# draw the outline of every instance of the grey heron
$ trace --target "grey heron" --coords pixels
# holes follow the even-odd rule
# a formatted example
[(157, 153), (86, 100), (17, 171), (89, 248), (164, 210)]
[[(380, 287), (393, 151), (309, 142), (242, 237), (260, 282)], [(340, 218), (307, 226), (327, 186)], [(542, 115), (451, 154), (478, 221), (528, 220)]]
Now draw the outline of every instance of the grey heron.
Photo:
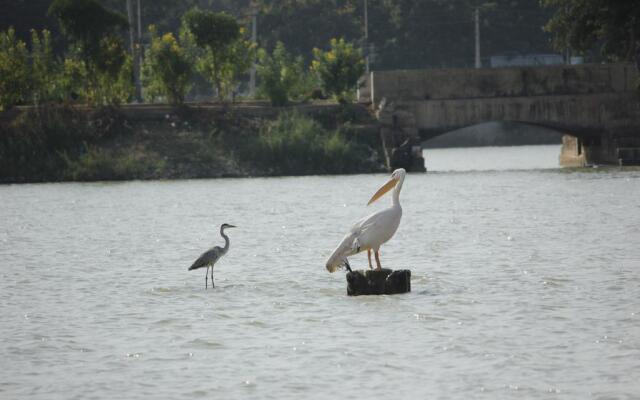
[(223, 231), (227, 228), (234, 228), (237, 226), (225, 223), (220, 226), (220, 235), (224, 238), (225, 242), (224, 247), (215, 246), (202, 254), (187, 270), (195, 270), (206, 266), (207, 270), (205, 274), (205, 289), (207, 288), (209, 267), (211, 269), (211, 274), (212, 288), (214, 287), (213, 272), (213, 267), (218, 260), (227, 253), (229, 249), (230, 241), (228, 237)]

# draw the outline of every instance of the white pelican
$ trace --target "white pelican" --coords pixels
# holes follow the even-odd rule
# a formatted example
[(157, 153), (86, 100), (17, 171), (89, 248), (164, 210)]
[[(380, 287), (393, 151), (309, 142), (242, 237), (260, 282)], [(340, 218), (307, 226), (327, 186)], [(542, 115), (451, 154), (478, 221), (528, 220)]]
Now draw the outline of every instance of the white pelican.
[(371, 204), (387, 192), (393, 189), (392, 206), (372, 214), (356, 222), (334, 251), (327, 261), (326, 267), (329, 272), (333, 272), (343, 265), (350, 269), (347, 257), (363, 251), (367, 250), (369, 266), (372, 270), (371, 253), (373, 249), (378, 270), (382, 269), (379, 257), (379, 247), (393, 237), (400, 223), (402, 215), (402, 209), (399, 201), (399, 197), (406, 174), (405, 170), (401, 168), (393, 172), (390, 179), (372, 196), (367, 205)]

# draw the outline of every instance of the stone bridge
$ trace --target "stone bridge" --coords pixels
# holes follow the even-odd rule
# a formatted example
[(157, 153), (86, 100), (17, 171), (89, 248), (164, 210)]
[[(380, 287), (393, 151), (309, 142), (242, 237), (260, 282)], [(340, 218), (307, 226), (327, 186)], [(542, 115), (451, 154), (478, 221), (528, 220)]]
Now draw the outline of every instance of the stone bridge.
[(510, 121), (547, 127), (564, 133), (561, 161), (562, 165), (583, 165), (595, 163), (640, 163), (640, 103), (636, 89), (639, 76), (634, 64), (587, 64), (577, 65), (496, 68), (492, 69), (440, 69), (372, 72), (360, 92), (360, 101), (369, 101), (377, 111), (391, 168), (401, 165), (417, 170), (421, 160), (417, 160), (419, 142), (461, 128), (485, 122)]

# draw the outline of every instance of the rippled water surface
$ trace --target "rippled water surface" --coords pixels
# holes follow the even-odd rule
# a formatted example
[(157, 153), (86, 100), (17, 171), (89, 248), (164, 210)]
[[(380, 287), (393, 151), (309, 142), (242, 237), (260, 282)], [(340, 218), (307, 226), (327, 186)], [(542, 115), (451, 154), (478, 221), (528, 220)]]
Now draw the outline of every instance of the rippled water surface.
[[(413, 269), (412, 293), (392, 296), (347, 297), (344, 273), (328, 274), (323, 263), (352, 222), (370, 211), (363, 205), (387, 177), (383, 175), (0, 186), (0, 370), (0, 399), (147, 399), (151, 398), (378, 399), (640, 399), (640, 172), (611, 170), (592, 173), (550, 170), (414, 173), (407, 177), (401, 197), (405, 213), (398, 233), (381, 251), (383, 266)], [(222, 243), (217, 231), (223, 221), (240, 226), (229, 232), (232, 248), (216, 269), (216, 290), (204, 290), (204, 270), (187, 272), (187, 267), (208, 246)], [(353, 257), (352, 265), (365, 267), (366, 255)], [(390, 200), (385, 196), (377, 207), (386, 206)]]

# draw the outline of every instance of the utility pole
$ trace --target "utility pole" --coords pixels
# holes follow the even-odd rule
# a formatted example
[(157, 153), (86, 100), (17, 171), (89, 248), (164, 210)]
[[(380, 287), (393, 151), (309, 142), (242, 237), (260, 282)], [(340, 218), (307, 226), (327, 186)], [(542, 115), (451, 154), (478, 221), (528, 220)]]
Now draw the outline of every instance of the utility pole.
[(133, 69), (135, 85), (135, 97), (137, 102), (140, 103), (142, 102), (141, 88), (139, 70), (139, 64), (137, 54), (137, 45), (135, 37), (135, 33), (134, 12), (132, 0), (127, 0), (127, 10), (129, 26), (130, 46), (133, 63)]
[(141, 14), (141, 0), (137, 0), (137, 14), (138, 36), (138, 44), (140, 45), (142, 42), (142, 33)]
[(137, 0), (137, 17), (138, 33), (136, 51), (138, 71), (136, 85), (137, 83), (136, 94), (140, 93), (139, 94), (139, 98), (142, 103), (142, 87), (141, 83), (142, 79), (142, 64), (143, 58), (142, 35), (142, 29), (141, 4), (142, 0)]
[(365, 71), (367, 77), (370, 70), (370, 54), (369, 56), (370, 51), (368, 37), (368, 0), (364, 0), (364, 47), (366, 52), (365, 63)]
[[(252, 27), (252, 34), (251, 39), (254, 44), (257, 45), (257, 22), (258, 10), (254, 3), (251, 7)], [(255, 97), (256, 91), (256, 66), (255, 60), (251, 67), (250, 74), (250, 81), (249, 85), (250, 95), (252, 98)]]
[(134, 50), (135, 46), (134, 37), (133, 8), (132, 5), (131, 0), (127, 0), (126, 3), (129, 28), (130, 49), (133, 57), (134, 54)]
[(474, 12), (475, 26), (475, 68), (481, 68), (480, 42), (480, 12), (479, 7), (476, 7)]

